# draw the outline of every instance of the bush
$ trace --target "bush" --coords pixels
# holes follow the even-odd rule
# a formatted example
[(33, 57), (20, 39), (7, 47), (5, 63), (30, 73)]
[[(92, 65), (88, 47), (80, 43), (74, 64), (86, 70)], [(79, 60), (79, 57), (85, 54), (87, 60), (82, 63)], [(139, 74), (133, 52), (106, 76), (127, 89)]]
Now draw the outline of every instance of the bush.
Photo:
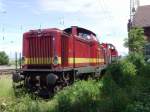
[[(145, 63), (142, 58), (135, 57), (135, 59), (131, 60), (133, 57), (131, 56), (132, 58), (128, 58), (124, 60), (122, 60), (109, 66), (107, 72), (107, 74), (103, 77), (102, 82), (103, 82), (103, 86), (101, 90), (101, 97), (99, 103), (102, 106), (99, 106), (99, 110), (103, 112), (113, 112), (111, 111), (117, 112), (121, 112), (119, 111), (126, 112), (149, 112), (150, 110), (150, 94), (149, 96), (150, 90), (150, 85), (149, 78), (150, 69), (150, 65)], [(135, 75), (137, 74), (137, 70), (140, 75)], [(138, 68), (141, 67), (140, 69)]]
[(125, 109), (127, 105), (130, 101), (129, 96), (128, 98), (128, 94), (123, 88), (119, 88), (121, 87), (117, 84), (116, 83), (113, 79), (111, 75), (106, 75), (105, 77), (104, 75), (102, 82), (103, 82), (103, 86), (101, 90), (101, 97), (99, 103), (100, 104), (99, 107), (100, 112), (119, 112)]
[(107, 73), (111, 75), (113, 79), (118, 85), (122, 87), (125, 86), (129, 85), (131, 83), (132, 79), (132, 77), (136, 75), (136, 69), (135, 65), (128, 61), (124, 60), (120, 61), (111, 65), (108, 67), (108, 71)]
[(128, 38), (125, 39), (125, 41), (124, 46), (129, 48), (130, 51), (138, 53), (141, 52), (139, 53), (143, 53), (143, 48), (146, 42), (144, 38), (145, 38), (144, 33), (144, 29), (142, 28), (133, 28), (129, 31)]
[(138, 75), (141, 69), (140, 68), (144, 67), (146, 63), (144, 59), (144, 56), (142, 54), (136, 53), (130, 53), (130, 55), (128, 56), (126, 60), (132, 63), (136, 66), (137, 72)]
[(130, 88), (129, 96), (132, 100), (132, 103), (129, 103), (126, 108), (125, 112), (150, 112), (150, 94), (149, 96), (150, 90), (150, 64), (149, 64), (145, 62), (144, 63), (144, 58), (142, 56), (138, 55), (137, 54), (134, 58), (134, 55), (130, 56), (128, 57), (128, 61), (129, 60), (134, 64), (135, 64), (138, 71), (136, 77), (134, 77), (134, 81), (132, 83), (131, 87), (128, 87), (128, 89)]
[(150, 78), (150, 64), (147, 64), (145, 65), (139, 69), (139, 73), (142, 77), (143, 76)]
[(91, 81), (82, 81), (76, 82), (73, 86), (69, 87), (68, 87), (64, 90), (58, 93), (55, 97), (56, 98), (58, 102), (58, 107), (57, 105), (58, 112), (82, 112), (86, 111), (87, 112), (96, 111), (97, 103), (96, 103), (98, 99), (99, 93), (99, 87), (98, 83), (95, 82), (95, 81), (89, 80)]
[[(150, 101), (150, 100), (146, 102), (135, 101), (133, 104), (129, 104), (126, 109), (125, 112), (150, 112), (150, 102), (149, 104)], [(148, 98), (149, 100), (150, 98), (150, 97)]]
[(6, 53), (2, 51), (1, 53), (0, 51), (0, 65), (7, 65), (9, 63), (9, 59)]

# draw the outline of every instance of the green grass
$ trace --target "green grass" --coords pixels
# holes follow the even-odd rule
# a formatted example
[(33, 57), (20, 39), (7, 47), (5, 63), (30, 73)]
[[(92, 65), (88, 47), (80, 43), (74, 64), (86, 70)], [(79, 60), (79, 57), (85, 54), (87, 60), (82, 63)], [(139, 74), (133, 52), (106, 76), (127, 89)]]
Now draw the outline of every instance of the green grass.
[[(18, 94), (23, 94), (16, 97), (14, 93), (14, 91), (12, 87), (12, 81), (11, 76), (5, 75), (1, 75), (0, 78), (0, 112), (48, 112), (46, 111), (50, 112), (53, 112), (54, 108), (56, 104), (56, 101), (55, 100), (51, 100), (47, 101), (39, 99), (37, 100), (32, 99), (31, 95), (22, 93), (20, 93)], [(20, 92), (22, 92), (21, 90)]]
[(11, 112), (72, 112), (70, 111), (77, 112), (82, 112), (85, 110), (88, 112), (88, 110), (92, 111), (96, 105), (96, 102), (98, 98), (99, 94), (99, 90), (100, 84), (95, 81), (90, 80), (88, 81), (79, 81), (77, 82), (73, 85), (65, 88), (57, 94), (54, 97), (54, 98), (47, 101), (46, 101), (42, 99), (33, 100), (29, 94), (24, 94), (18, 98), (19, 97), (15, 97), (13, 93), (11, 77), (7, 76), (2, 76), (0, 82), (1, 87), (0, 85), (2, 91), (0, 95), (0, 112), (2, 111)]
[(13, 91), (12, 84), (11, 76), (7, 75), (1, 75), (0, 78), (0, 98), (4, 97), (8, 97), (6, 98), (10, 97), (9, 98), (14, 97)]

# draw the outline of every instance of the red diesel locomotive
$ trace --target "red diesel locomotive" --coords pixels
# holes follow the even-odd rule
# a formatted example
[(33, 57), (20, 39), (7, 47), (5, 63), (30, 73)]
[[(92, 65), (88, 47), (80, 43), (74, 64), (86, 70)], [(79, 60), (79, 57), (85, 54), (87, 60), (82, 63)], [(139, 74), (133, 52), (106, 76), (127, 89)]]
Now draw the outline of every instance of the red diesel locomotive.
[(54, 92), (67, 85), (73, 83), (75, 79), (85, 79), (90, 76), (94, 78), (100, 77), (101, 72), (103, 72), (108, 64), (112, 62), (112, 60), (116, 59), (118, 56), (117, 50), (115, 48), (112, 44), (108, 44), (106, 43), (100, 44), (96, 37), (96, 34), (86, 29), (75, 26), (73, 26), (64, 30), (60, 30), (55, 28), (47, 29), (31, 30), (28, 32), (24, 33), (23, 38), (23, 50), (22, 54), (24, 62), (22, 63), (22, 67), (13, 74), (13, 80), (16, 84), (16, 82), (24, 81), (24, 86), (31, 90), (35, 92), (38, 91), (47, 91), (47, 93)]

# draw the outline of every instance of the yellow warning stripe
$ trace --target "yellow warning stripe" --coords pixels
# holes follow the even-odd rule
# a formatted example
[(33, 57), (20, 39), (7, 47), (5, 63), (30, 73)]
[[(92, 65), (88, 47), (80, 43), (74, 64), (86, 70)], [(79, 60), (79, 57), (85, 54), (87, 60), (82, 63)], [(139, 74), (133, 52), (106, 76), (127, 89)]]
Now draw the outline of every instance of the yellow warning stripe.
[[(104, 62), (104, 61), (103, 57), (102, 59), (94, 58), (75, 58), (75, 62), (76, 64), (85, 63), (100, 63)], [(73, 64), (74, 60), (74, 58), (69, 58), (69, 64)]]
[[(52, 64), (52, 62), (53, 58), (25, 58), (24, 64)], [(58, 57), (58, 64), (61, 64), (61, 57)]]
[[(53, 58), (25, 58), (24, 64), (52, 64), (52, 62)], [(76, 64), (85, 63), (103, 63), (104, 62), (104, 58), (99, 59), (101, 58), (75, 58), (75, 62)], [(69, 64), (73, 64), (74, 62), (74, 58), (68, 58), (68, 62)], [(58, 57), (58, 64), (61, 64), (62, 60), (61, 61), (61, 57)]]

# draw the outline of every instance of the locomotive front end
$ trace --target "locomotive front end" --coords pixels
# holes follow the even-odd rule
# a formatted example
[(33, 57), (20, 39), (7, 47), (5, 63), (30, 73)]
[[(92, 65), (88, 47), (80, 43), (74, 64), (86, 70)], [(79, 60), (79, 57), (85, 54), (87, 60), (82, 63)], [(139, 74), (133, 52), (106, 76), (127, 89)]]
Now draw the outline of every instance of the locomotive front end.
[(56, 32), (52, 30), (47, 31), (43, 30), (32, 30), (32, 31), (25, 33), (23, 37), (23, 56), (24, 62), (23, 69), (51, 69), (56, 66), (62, 63), (59, 57), (58, 47), (55, 45), (59, 45), (57, 43), (57, 36), (58, 36)]
[[(37, 94), (53, 92), (54, 91), (54, 87), (57, 81), (58, 77), (55, 73), (60, 67), (61, 66), (60, 42), (60, 30), (56, 29), (44, 29), (42, 30), (32, 30), (28, 32), (24, 33), (23, 38), (23, 50), (22, 54), (23, 58), (22, 68), (16, 71), (13, 75), (13, 82), (16, 83), (23, 81), (24, 83), (24, 87), (33, 92), (41, 92)], [(49, 91), (50, 92), (45, 92), (45, 91)]]

